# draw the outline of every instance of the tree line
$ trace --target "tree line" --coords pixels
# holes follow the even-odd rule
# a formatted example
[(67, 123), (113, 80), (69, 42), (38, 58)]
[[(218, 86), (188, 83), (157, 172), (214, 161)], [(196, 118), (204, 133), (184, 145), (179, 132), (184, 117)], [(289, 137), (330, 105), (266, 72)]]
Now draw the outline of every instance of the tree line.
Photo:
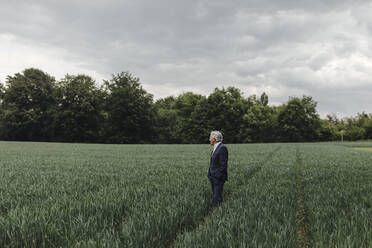
[(247, 97), (236, 87), (217, 88), (208, 96), (187, 92), (177, 96), (170, 96), (154, 101), (153, 95), (144, 90), (138, 78), (127, 72), (118, 73), (98, 86), (93, 78), (87, 75), (67, 75), (57, 82), (54, 77), (38, 69), (30, 68), (6, 78), (5, 84), (0, 84), (0, 139), (17, 141), (95, 142), (100, 143), (207, 143), (210, 130), (222, 130), (226, 143), (271, 142), (303, 142), (340, 140), (341, 136), (346, 140), (372, 139), (372, 114), (361, 113), (354, 117), (340, 119), (333, 115), (328, 115), (326, 119), (321, 119), (316, 109), (317, 104), (311, 96), (289, 97), (289, 101), (279, 106), (270, 106), (268, 95), (264, 92), (260, 96), (252, 95)]

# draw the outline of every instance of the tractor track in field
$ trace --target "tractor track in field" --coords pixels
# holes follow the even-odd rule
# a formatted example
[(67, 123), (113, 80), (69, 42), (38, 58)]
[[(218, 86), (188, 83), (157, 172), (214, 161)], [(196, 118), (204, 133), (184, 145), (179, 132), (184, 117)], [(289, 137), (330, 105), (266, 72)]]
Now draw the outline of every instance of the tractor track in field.
[[(275, 153), (279, 151), (282, 148), (279, 146), (272, 151), (261, 161), (255, 166), (247, 170), (246, 173), (244, 173), (243, 177), (239, 178), (240, 181), (236, 184), (236, 186), (238, 189), (244, 186), (247, 180), (248, 180), (255, 176), (269, 160), (273, 157)], [(227, 194), (227, 200), (228, 198), (229, 194), (228, 196)]]
[[(205, 222), (206, 218), (210, 216), (213, 212), (213, 209), (214, 208), (210, 207), (203, 211), (203, 215), (199, 218), (199, 221), (195, 222), (190, 225), (190, 223), (188, 226), (176, 233), (172, 240), (169, 240), (164, 247), (173, 248), (175, 244), (175, 242), (178, 236), (184, 234), (182, 233), (191, 232), (194, 230), (200, 225)], [(244, 186), (246, 181), (248, 180), (258, 173), (267, 162), (273, 157), (275, 153), (279, 151), (282, 148), (279, 146), (272, 151), (256, 166), (250, 169), (243, 175), (243, 179), (237, 184), (237, 188), (234, 191)], [(232, 192), (230, 192), (223, 198), (226, 200), (230, 199)]]
[(302, 181), (302, 174), (301, 161), (298, 147), (296, 149), (296, 175), (297, 195), (297, 199), (296, 222), (297, 245), (300, 248), (308, 248), (312, 247), (311, 242), (311, 232), (309, 215), (304, 202), (304, 195)]

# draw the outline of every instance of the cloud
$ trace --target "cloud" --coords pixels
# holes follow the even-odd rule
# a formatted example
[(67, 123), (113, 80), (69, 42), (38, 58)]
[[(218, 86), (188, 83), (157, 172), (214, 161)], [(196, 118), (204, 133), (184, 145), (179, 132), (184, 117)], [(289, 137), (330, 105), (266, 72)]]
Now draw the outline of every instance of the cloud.
[(358, 0), (350, 1), (303, 1), (285, 0), (281, 1), (255, 0), (212, 1), (206, 0), (175, 1), (169, 0), (151, 1), (147, 0), (129, 1), (110, 0), (106, 1), (93, 0), (89, 1), (5, 1), (0, 10), (0, 65), (0, 80), (29, 66), (38, 67), (59, 78), (68, 73), (84, 73), (92, 75), (99, 81), (121, 71), (128, 71), (140, 78), (145, 88), (157, 98), (189, 91), (202, 94), (210, 94), (216, 86), (235, 86), (241, 88), (247, 96), (265, 91), (269, 96), (271, 102), (276, 104), (287, 101), (289, 96), (311, 95), (318, 103), (318, 110), (323, 113), (338, 113), (342, 115), (350, 115), (363, 111), (372, 112), (372, 106), (366, 93), (372, 83), (371, 35), (372, 29), (371, 4), (367, 1)]
[(3, 56), (0, 56), (0, 74), (1, 78), (0, 81), (5, 82), (6, 76), (10, 75), (11, 76), (16, 73), (23, 71), (24, 69), (33, 67), (38, 68), (43, 68), (47, 73), (52, 75), (58, 80), (65, 76), (67, 74), (87, 74), (98, 80), (102, 80), (104, 77), (99, 71), (86, 69), (83, 62), (77, 61), (79, 60), (71, 61), (67, 58), (74, 55), (69, 55), (69, 51), (63, 48), (52, 48), (36, 46), (19, 40), (14, 36), (10, 34), (0, 34), (0, 45)]

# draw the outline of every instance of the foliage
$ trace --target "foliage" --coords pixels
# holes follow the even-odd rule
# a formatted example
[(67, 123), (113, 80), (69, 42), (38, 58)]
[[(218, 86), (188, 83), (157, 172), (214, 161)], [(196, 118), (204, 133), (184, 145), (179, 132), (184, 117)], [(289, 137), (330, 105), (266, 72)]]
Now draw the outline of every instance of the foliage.
[(91, 77), (84, 75), (70, 76), (72, 75), (67, 75), (58, 83), (57, 98), (58, 105), (54, 114), (56, 135), (58, 140), (73, 141), (97, 141), (100, 136), (101, 124), (104, 119), (102, 102), (103, 94), (96, 86), (94, 81)]
[(353, 141), (360, 140), (365, 136), (365, 129), (362, 129), (364, 128), (352, 125), (348, 128), (347, 128), (344, 134), (345, 140)]
[(157, 143), (164, 143), (162, 144), (171, 143), (178, 143), (179, 141), (177, 135), (178, 113), (174, 106), (176, 101), (174, 97), (170, 96), (162, 99), (157, 100), (154, 105), (155, 113), (155, 131), (157, 135), (156, 140)]
[(339, 138), (340, 134), (337, 126), (332, 122), (328, 120), (321, 120), (320, 135), (321, 142), (322, 141), (333, 141), (341, 139)]
[(260, 102), (263, 106), (267, 106), (269, 101), (268, 95), (264, 92), (261, 94), (260, 101)]
[(104, 82), (106, 97), (104, 105), (104, 108), (107, 114), (107, 119), (105, 125), (105, 135), (107, 142), (120, 143), (131, 143), (150, 142), (153, 138), (153, 96), (145, 91), (139, 83), (139, 79), (126, 72), (121, 72), (123, 73), (113, 75), (111, 80)]
[(3, 90), (1, 108), (2, 106), (2, 114), (1, 123), (2, 131), (1, 131), (3, 138), (13, 140), (47, 140), (55, 135), (51, 126), (53, 122), (53, 112), (56, 105), (55, 94), (56, 90), (55, 79), (47, 74), (37, 69), (31, 68), (23, 71), (23, 73), (16, 73), (13, 77), (9, 76), (7, 77), (5, 90)]
[(222, 89), (216, 88), (213, 93), (208, 96), (206, 103), (206, 111), (207, 111), (206, 115), (208, 119), (208, 124), (209, 130), (221, 130), (225, 137), (224, 141), (228, 143), (237, 143), (241, 142), (240, 131), (241, 125), (243, 121), (243, 116), (247, 108), (248, 102), (243, 98), (242, 93), (239, 89), (232, 87), (228, 87), (227, 89), (223, 88)]
[(280, 132), (280, 137), (282, 141), (313, 141), (318, 140), (319, 136), (319, 131), (320, 127), (319, 116), (316, 111), (316, 107), (317, 103), (311, 97), (307, 96), (303, 96), (301, 99), (297, 97), (290, 98), (290, 99), (278, 116), (278, 120)]
[(259, 97), (252, 95), (245, 97), (240, 89), (234, 87), (216, 88), (208, 96), (187, 92), (153, 101), (153, 96), (144, 90), (139, 79), (128, 72), (122, 72), (113, 76), (99, 87), (91, 77), (86, 75), (68, 75), (56, 82), (54, 78), (39, 69), (30, 68), (8, 77), (5, 86), (0, 83), (0, 139), (7, 140), (120, 143), (139, 143), (190, 144), (207, 142), (210, 131), (219, 129), (223, 133), (225, 143), (291, 142), (303, 142), (340, 140), (342, 135), (345, 140), (372, 139), (372, 114), (360, 113), (353, 117), (339, 119), (335, 114), (329, 115), (322, 121), (317, 112), (317, 103), (311, 96), (292, 97), (280, 106), (270, 106), (268, 96), (264, 91)]
[(200, 140), (197, 135), (196, 137), (194, 132), (198, 125), (193, 117), (193, 115), (196, 110), (198, 105), (204, 103), (205, 97), (201, 95), (194, 94), (191, 92), (181, 94), (177, 97), (169, 97), (159, 100), (155, 103), (156, 115), (156, 133), (158, 134), (158, 138), (157, 142), (162, 143), (203, 143), (207, 140)]
[(274, 108), (268, 106), (268, 99), (267, 94), (263, 93), (260, 100), (257, 99), (255, 95), (251, 96), (248, 100), (250, 106), (245, 112), (243, 116), (242, 126), (241, 130), (240, 137), (244, 138), (243, 143), (254, 142), (264, 142), (275, 141), (275, 130), (278, 128), (275, 126), (276, 122), (274, 118)]
[(365, 131), (365, 137), (362, 137), (368, 139), (372, 139), (372, 118), (370, 118), (370, 119), (364, 122), (363, 124), (363, 128)]

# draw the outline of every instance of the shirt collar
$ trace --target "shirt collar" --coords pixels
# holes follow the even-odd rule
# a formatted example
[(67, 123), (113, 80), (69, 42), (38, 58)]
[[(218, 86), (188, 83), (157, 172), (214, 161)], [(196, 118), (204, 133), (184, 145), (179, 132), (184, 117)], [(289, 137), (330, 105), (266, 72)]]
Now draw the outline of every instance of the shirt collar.
[(214, 149), (213, 150), (215, 151), (217, 147), (221, 142), (217, 142), (219, 143), (214, 144)]

